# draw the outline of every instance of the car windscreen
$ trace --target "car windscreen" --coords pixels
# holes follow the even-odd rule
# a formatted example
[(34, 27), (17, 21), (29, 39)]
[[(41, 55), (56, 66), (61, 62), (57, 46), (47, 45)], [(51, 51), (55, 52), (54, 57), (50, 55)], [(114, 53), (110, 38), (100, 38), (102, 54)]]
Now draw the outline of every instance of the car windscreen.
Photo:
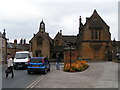
[(42, 63), (42, 59), (30, 59), (30, 62), (33, 63)]
[(28, 53), (16, 53), (15, 58), (18, 59), (23, 59), (28, 58)]

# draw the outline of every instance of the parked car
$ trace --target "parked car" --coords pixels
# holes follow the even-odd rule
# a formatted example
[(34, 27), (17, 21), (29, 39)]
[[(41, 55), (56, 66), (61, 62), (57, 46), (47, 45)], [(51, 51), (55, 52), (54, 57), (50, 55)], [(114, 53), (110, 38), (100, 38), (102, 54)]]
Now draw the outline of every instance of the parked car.
[(30, 74), (32, 73), (30, 72), (43, 72), (45, 75), (49, 70), (50, 72), (50, 64), (48, 58), (42, 57), (32, 57), (29, 62), (28, 64), (27, 73)]
[(23, 68), (27, 69), (28, 65), (28, 62), (31, 57), (32, 57), (32, 53), (28, 51), (18, 51), (20, 52), (16, 52), (14, 59), (14, 69)]

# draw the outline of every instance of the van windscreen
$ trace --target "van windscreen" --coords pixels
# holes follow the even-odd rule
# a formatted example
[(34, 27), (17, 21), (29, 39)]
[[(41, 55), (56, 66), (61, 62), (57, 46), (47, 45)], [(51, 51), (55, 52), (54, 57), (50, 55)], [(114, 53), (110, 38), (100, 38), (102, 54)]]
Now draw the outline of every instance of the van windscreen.
[(42, 63), (42, 59), (30, 59), (30, 62), (35, 63)]
[(16, 53), (15, 58), (18, 59), (23, 59), (28, 58), (28, 53)]

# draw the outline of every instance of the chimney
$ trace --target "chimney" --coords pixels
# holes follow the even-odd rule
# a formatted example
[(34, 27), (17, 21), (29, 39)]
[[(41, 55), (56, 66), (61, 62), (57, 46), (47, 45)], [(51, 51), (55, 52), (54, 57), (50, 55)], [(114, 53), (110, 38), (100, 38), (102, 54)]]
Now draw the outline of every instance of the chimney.
[(5, 29), (4, 28), (3, 36), (5, 39), (6, 35)]
[(23, 39), (21, 39), (20, 42), (20, 44), (23, 44)]
[(79, 27), (83, 26), (82, 25), (82, 19), (80, 15), (79, 22)]
[(17, 44), (17, 39), (15, 39), (14, 42), (14, 44)]
[(62, 30), (60, 30), (60, 34), (62, 34)]
[(32, 35), (35, 37), (35, 34)]
[(26, 43), (26, 39), (24, 39), (24, 46)]

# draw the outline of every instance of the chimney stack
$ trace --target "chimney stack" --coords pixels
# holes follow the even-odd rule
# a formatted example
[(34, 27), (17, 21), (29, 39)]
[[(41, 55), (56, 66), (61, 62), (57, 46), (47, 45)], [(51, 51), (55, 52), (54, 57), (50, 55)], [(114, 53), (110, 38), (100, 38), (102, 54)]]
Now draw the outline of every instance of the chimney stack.
[(20, 42), (20, 44), (23, 44), (23, 39), (21, 39)]
[(60, 30), (60, 34), (62, 34), (62, 30)]
[(5, 29), (4, 28), (3, 36), (5, 39), (6, 35)]
[(34, 37), (37, 35), (33, 34)]
[(26, 39), (24, 39), (24, 46), (26, 43)]
[(17, 39), (15, 39), (14, 42), (14, 44), (17, 44)]

